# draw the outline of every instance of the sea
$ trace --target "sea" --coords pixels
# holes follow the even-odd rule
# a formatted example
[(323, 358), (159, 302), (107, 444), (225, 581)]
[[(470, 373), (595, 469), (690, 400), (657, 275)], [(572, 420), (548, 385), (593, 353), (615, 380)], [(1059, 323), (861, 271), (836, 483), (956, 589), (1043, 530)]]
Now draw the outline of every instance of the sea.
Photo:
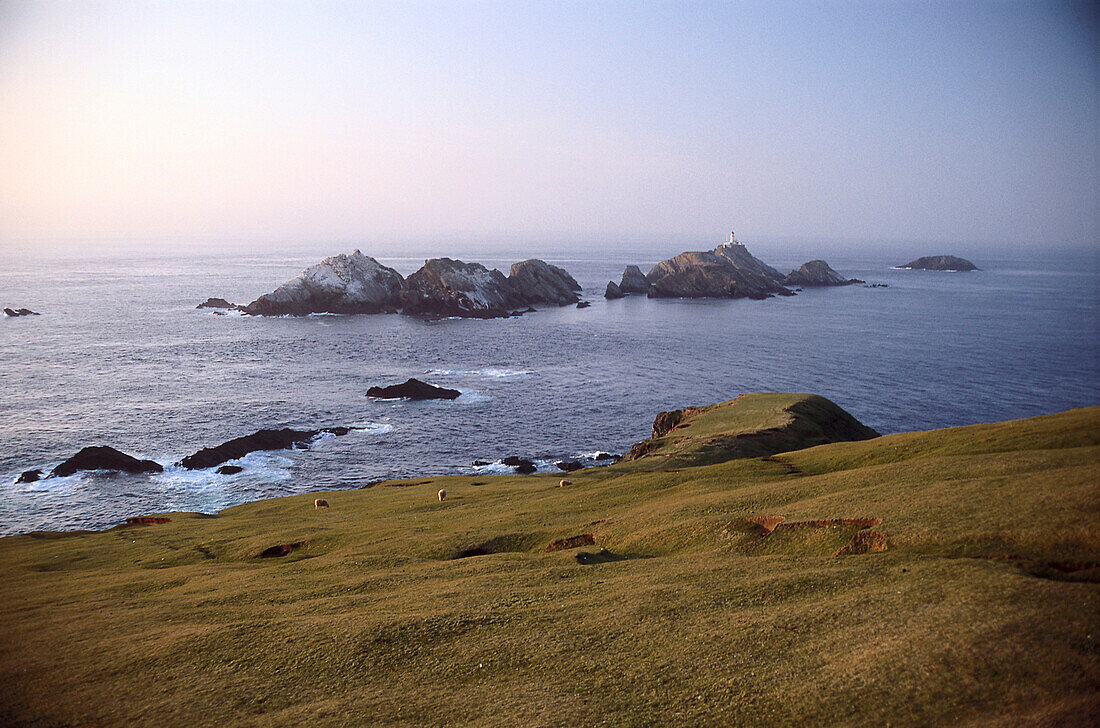
[[(316, 316), (276, 319), (217, 314), (195, 306), (211, 295), (246, 304), (327, 255), (351, 251), (355, 245), (319, 250), (90, 253), (0, 249), (0, 306), (31, 308), (42, 315), (0, 320), (0, 534), (110, 527), (131, 516), (176, 511), (212, 513), (243, 502), (297, 493), (357, 488), (388, 477), (506, 472), (498, 460), (514, 455), (534, 459), (543, 471), (556, 471), (555, 461), (577, 459), (593, 465), (599, 453), (619, 454), (647, 436), (658, 411), (727, 400), (749, 391), (811, 392), (827, 397), (882, 434), (1019, 418), (1100, 404), (1100, 293), (1095, 252), (969, 255), (982, 270), (969, 273), (910, 271), (893, 267), (919, 255), (953, 252), (948, 245), (916, 246), (907, 253), (870, 246), (835, 251), (779, 245), (749, 251), (785, 272), (819, 256), (844, 275), (883, 285), (801, 290), (796, 297), (761, 300), (604, 300), (603, 288), (630, 263), (647, 269), (686, 246), (594, 247), (591, 252), (520, 245), (488, 254), (452, 249), (437, 252), (506, 270), (516, 260), (538, 256), (569, 271), (583, 286), (588, 308), (550, 308), (504, 320), (422, 320), (401, 315)], [(307, 449), (250, 454), (236, 476), (184, 470), (172, 464), (199, 449), (266, 428), (314, 429), (342, 425), (358, 428), (344, 437), (321, 437)], [(166, 466), (162, 475), (88, 473), (16, 485), (18, 474), (33, 467), (48, 470), (87, 445), (107, 445)], [(402, 382), (411, 376), (463, 392), (456, 401), (375, 401), (364, 396), (368, 387)], [(363, 252), (407, 275), (422, 266), (424, 255), (381, 255), (362, 245)]]

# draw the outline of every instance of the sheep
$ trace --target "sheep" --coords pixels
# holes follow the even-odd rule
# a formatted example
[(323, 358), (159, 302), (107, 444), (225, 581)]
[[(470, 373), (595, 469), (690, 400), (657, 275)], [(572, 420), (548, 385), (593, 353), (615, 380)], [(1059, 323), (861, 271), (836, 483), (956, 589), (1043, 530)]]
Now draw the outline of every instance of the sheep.
[(564, 479), (562, 479), (559, 483), (559, 487), (571, 486), (573, 483), (572, 481)]
[(444, 501), (446, 497), (446, 490), (441, 488), (438, 492), (438, 498), (440, 502)]
[(316, 509), (325, 508), (329, 508), (330, 506), (327, 500), (318, 498), (319, 499), (315, 499), (314, 504)]

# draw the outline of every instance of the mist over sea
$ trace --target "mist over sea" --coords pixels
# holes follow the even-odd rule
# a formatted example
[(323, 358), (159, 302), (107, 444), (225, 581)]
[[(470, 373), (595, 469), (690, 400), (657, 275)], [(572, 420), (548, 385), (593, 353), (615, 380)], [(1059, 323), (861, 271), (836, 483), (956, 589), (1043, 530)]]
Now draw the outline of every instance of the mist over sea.
[[(785, 272), (814, 257), (823, 257), (842, 274), (890, 287), (805, 290), (795, 297), (754, 301), (602, 299), (603, 288), (631, 262), (648, 267), (682, 249), (586, 253), (541, 250), (502, 258), (444, 249), (437, 252), (499, 268), (535, 255), (565, 268), (581, 283), (591, 308), (546, 309), (516, 319), (424, 321), (399, 315), (268, 318), (217, 315), (194, 307), (211, 295), (246, 304), (330, 253), (349, 252), (354, 246), (336, 246), (319, 255), (236, 254), (56, 256), (1, 252), (0, 304), (43, 312), (39, 317), (0, 318), (0, 534), (109, 526), (128, 516), (178, 510), (212, 512), (243, 501), (309, 491), (357, 487), (385, 477), (476, 472), (470, 463), (518, 455), (551, 462), (601, 451), (620, 453), (647, 436), (657, 411), (715, 402), (753, 391), (803, 391), (824, 395), (883, 433), (1012, 419), (1100, 403), (1100, 318), (1095, 255), (1008, 258), (972, 257), (981, 273), (939, 273), (892, 269), (916, 255), (959, 252), (941, 244), (899, 254), (755, 249), (749, 251)], [(238, 476), (170, 468), (156, 476), (87, 474), (15, 485), (20, 471), (51, 467), (86, 445), (106, 445), (168, 465), (189, 453), (262, 428), (314, 428), (350, 424), (364, 428), (344, 437), (323, 439), (307, 451), (252, 454)], [(410, 376), (462, 390), (455, 402), (375, 402), (363, 396), (369, 386), (401, 382)], [(418, 269), (423, 258), (375, 256), (406, 275)]]

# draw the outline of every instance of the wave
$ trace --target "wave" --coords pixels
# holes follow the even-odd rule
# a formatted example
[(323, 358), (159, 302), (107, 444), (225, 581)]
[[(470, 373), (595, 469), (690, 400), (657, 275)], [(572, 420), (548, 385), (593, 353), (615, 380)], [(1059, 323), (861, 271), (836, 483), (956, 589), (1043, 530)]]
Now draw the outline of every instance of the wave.
[(371, 422), (356, 422), (351, 425), (354, 429), (353, 431), (368, 435), (385, 434), (393, 431), (394, 425), (390, 424)]
[(496, 367), (488, 367), (480, 369), (432, 369), (425, 371), (426, 375), (443, 376), (480, 377), (501, 379), (526, 378), (535, 373), (533, 370)]

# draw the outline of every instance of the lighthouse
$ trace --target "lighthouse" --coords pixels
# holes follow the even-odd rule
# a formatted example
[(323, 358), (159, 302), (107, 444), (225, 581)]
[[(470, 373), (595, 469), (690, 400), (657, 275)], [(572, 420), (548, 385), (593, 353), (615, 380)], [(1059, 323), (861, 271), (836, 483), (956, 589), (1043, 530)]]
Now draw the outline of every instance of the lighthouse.
[(724, 245), (731, 246), (737, 245), (739, 246), (744, 244), (735, 239), (735, 234), (732, 230), (729, 237), (729, 240)]

